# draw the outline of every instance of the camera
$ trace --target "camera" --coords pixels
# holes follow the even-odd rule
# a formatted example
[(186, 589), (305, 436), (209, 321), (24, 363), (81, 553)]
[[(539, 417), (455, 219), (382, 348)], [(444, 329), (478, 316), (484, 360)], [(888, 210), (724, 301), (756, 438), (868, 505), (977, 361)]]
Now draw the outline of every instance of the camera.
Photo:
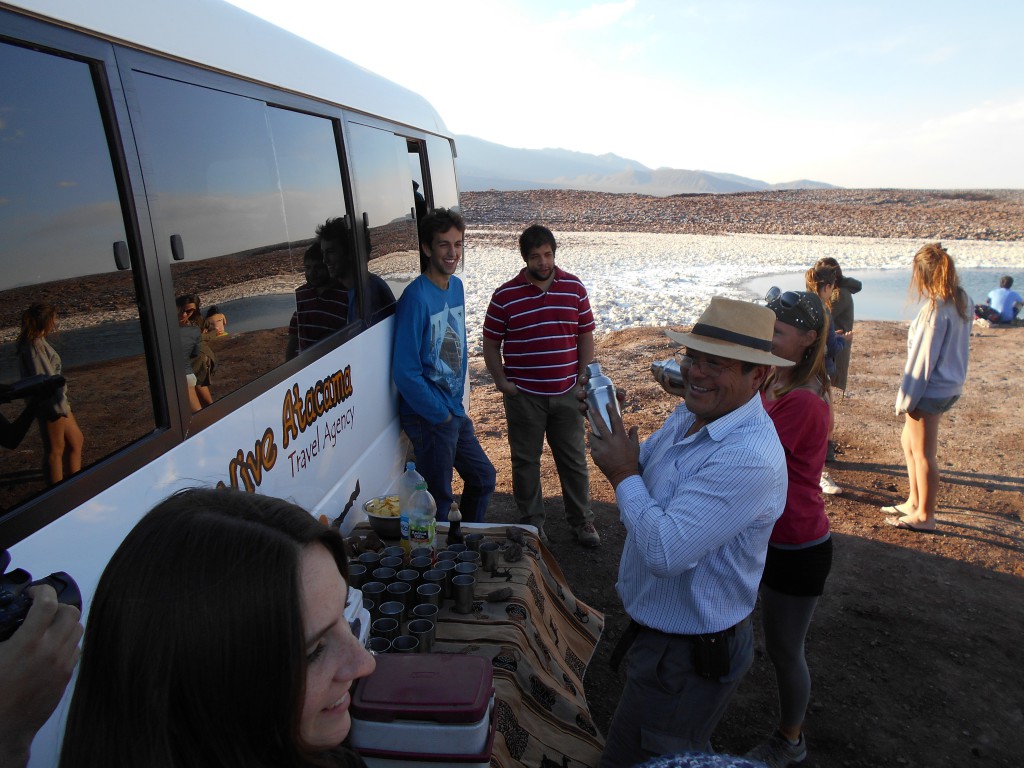
[(0, 642), (7, 640), (22, 624), (32, 603), (32, 598), (27, 591), (29, 587), (46, 584), (55, 589), (59, 603), (72, 605), (81, 610), (82, 602), (79, 588), (70, 575), (64, 572), (55, 572), (42, 579), (32, 581), (31, 575), (22, 569), (15, 569), (8, 573), (7, 568), (11, 559), (9, 554), (5, 549), (0, 557), (0, 635)]

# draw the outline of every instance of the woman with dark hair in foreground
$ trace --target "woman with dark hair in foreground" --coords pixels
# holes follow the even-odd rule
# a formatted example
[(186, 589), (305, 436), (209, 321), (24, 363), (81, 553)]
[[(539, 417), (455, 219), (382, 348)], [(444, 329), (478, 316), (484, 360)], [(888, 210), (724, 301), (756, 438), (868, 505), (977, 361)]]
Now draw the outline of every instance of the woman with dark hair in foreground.
[(350, 689), (355, 680), (371, 673), (375, 662), (352, 633), (344, 614), (347, 597), (347, 561), (340, 533), (323, 526), (302, 509), (280, 499), (226, 489), (191, 489), (174, 494), (147, 514), (121, 543), (100, 579), (88, 618), (78, 679), (70, 708), (60, 763), (63, 768), (125, 766), (280, 768), (287, 766), (361, 766), (361, 759), (340, 745), (350, 732)]

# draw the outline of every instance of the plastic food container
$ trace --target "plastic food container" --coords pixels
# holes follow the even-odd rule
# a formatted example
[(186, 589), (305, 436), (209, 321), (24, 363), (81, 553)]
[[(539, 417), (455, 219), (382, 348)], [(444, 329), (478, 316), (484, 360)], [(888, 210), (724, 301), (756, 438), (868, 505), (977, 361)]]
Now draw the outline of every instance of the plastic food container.
[(377, 665), (373, 674), (359, 681), (353, 696), (351, 737), (353, 747), (369, 762), (369, 757), (397, 762), (378, 764), (390, 768), (403, 764), (402, 760), (457, 763), (461, 765), (489, 762), (494, 729), (491, 714), (494, 692), (491, 666), (485, 658), (461, 654), (385, 654), (376, 657)]

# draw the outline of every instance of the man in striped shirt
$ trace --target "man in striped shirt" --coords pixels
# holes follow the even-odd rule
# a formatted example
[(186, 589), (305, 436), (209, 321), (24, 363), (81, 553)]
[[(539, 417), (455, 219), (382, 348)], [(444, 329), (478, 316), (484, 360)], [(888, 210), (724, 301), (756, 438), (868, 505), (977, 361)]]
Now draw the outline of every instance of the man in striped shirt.
[(599, 547), (601, 539), (592, 521), (583, 419), (575, 394), (578, 378), (594, 355), (593, 331), (595, 326), (586, 289), (579, 279), (555, 266), (556, 241), (550, 230), (540, 224), (527, 227), (518, 240), (525, 265), (518, 275), (493, 293), (483, 328), (484, 360), (497, 388), (503, 394), (513, 472), (513, 491), (521, 522), (537, 526), (542, 541), (548, 543), (544, 528), (545, 512), (540, 479), (540, 461), (546, 434), (559, 475), (567, 520), (577, 540), (586, 547)]
[(627, 432), (614, 409), (609, 408), (610, 434), (591, 437), (592, 458), (613, 486), (626, 534), (616, 587), (631, 622), (612, 655), (613, 667), (628, 649), (626, 682), (609, 730), (599, 768), (629, 768), (654, 756), (690, 750), (708, 751), (710, 736), (753, 659), (753, 636), (750, 619), (764, 566), (769, 537), (787, 499), (788, 479), (785, 455), (773, 424), (762, 403), (760, 388), (773, 367), (793, 364), (771, 353), (775, 319), (773, 311), (751, 303), (715, 297), (689, 333), (668, 335), (686, 348), (679, 360), (683, 386), (676, 388), (659, 375), (663, 387), (684, 399), (659, 430), (640, 446), (635, 427)]
[(295, 289), (296, 309), (291, 318), (285, 360), (290, 360), (299, 353), (347, 324), (349, 303), (347, 291), (331, 277), (324, 262), (319, 239), (306, 250), (304, 256), (305, 284)]

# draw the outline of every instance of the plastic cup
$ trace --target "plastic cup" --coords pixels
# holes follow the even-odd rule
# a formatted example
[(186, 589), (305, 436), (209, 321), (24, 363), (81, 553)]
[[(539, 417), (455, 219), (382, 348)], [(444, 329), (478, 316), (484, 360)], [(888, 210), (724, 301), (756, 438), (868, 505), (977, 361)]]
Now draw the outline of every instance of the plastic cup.
[(404, 559), (400, 556), (390, 555), (392, 556), (381, 557), (380, 566), (393, 568), (397, 571), (403, 568), (404, 564)]
[(476, 563), (466, 562), (460, 562), (456, 564), (455, 571), (456, 575), (471, 575), (475, 576), (478, 566)]
[(384, 548), (382, 557), (396, 557), (403, 558), (405, 553), (403, 547), (399, 545), (395, 545)]
[(373, 654), (379, 654), (388, 653), (391, 649), (391, 642), (389, 639), (382, 637), (370, 637), (367, 643), (367, 649)]
[(454, 552), (458, 554), (466, 551), (469, 548), (464, 544), (452, 544), (447, 547), (447, 551)]
[(421, 582), (421, 576), (420, 571), (410, 568), (397, 571), (396, 577), (397, 581), (401, 582), (408, 583), (414, 591)]
[(371, 575), (374, 581), (377, 581), (389, 585), (395, 580), (396, 572), (394, 568), (381, 566), (374, 569)]
[(453, 561), (457, 560), (458, 554), (460, 553), (448, 550), (443, 550), (445, 551), (438, 552), (436, 559), (438, 562), (445, 561)]
[(481, 544), (484, 538), (484, 534), (474, 533), (470, 533), (465, 536), (465, 543), (469, 551), (478, 552)]
[(439, 607), (431, 604), (421, 604), (414, 607), (412, 613), (412, 619), (427, 619), (435, 623), (435, 634), (438, 621)]

